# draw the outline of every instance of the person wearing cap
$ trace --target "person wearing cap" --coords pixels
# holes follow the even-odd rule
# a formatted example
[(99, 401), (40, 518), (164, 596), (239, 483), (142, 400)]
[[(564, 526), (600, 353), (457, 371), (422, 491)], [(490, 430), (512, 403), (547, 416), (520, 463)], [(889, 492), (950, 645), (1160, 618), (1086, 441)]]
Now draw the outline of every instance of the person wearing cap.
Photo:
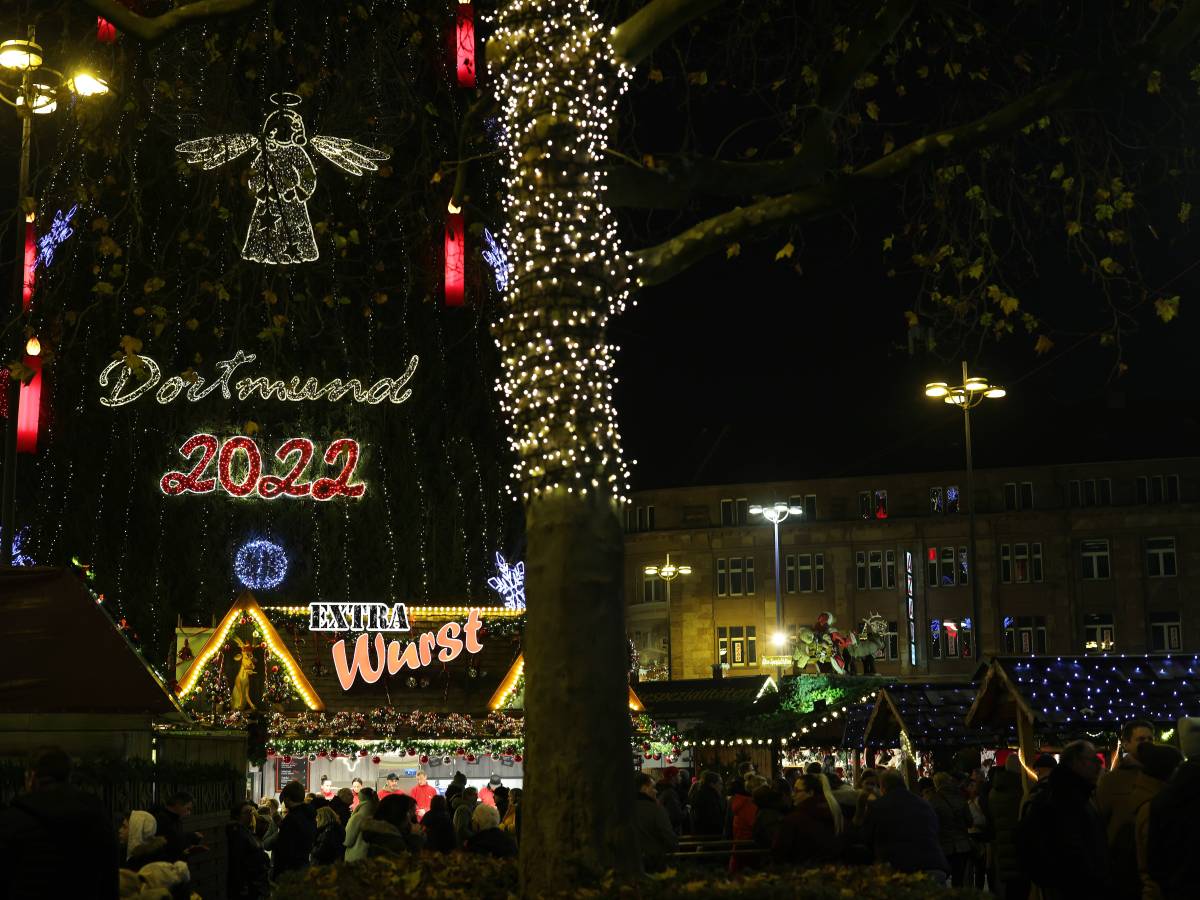
[(388, 796), (395, 794), (403, 795), (406, 793), (399, 788), (399, 776), (394, 772), (390, 772), (385, 776), (386, 788), (378, 791), (378, 799), (381, 801)]
[(498, 775), (494, 774), (490, 777), (488, 784), (479, 790), (478, 795), (478, 799), (480, 803), (496, 808), (495, 794), (495, 790), (502, 785), (502, 780)]
[(419, 823), (431, 807), (432, 798), (437, 795), (437, 789), (427, 783), (427, 774), (422, 770), (418, 770), (416, 776), (417, 784), (411, 790), (411, 795), (416, 802), (416, 815)]

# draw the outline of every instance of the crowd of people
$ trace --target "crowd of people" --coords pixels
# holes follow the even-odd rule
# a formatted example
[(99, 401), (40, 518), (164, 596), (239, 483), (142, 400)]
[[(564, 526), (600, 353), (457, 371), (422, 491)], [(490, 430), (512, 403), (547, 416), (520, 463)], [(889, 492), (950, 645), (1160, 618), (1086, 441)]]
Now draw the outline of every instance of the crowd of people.
[[(861, 768), (847, 781), (843, 770), (816, 761), (792, 778), (768, 778), (744, 762), (726, 781), (714, 770), (692, 778), (676, 767), (635, 775), (631, 826), (645, 871), (656, 872), (684, 859), (717, 860), (733, 872), (773, 865), (885, 863), (902, 872), (925, 873), (939, 883), (982, 889), (1006, 900), (1180, 900), (1196, 896), (1200, 870), (1200, 720), (1180, 719), (1174, 745), (1156, 742), (1151, 724), (1133, 720), (1121, 729), (1119, 746), (1108, 762), (1087, 739), (1068, 743), (1056, 756), (1043, 752), (1029, 766), (1016, 752), (1000, 751), (986, 768), (956, 756), (958, 764), (919, 779), (914, 768)], [(403, 791), (394, 773), (377, 792), (357, 779), (339, 790), (324, 778), (318, 791), (307, 793), (300, 782), (285, 783), (277, 796), (235, 804), (225, 829), (228, 896), (234, 900), (262, 900), (286, 873), (380, 856), (459, 851), (504, 858), (518, 853), (523, 813), (522, 792), (495, 777), (478, 789), (458, 772), (442, 795), (418, 772), (415, 786)], [(0, 898), (43, 896), (51, 874), (59, 896), (192, 898), (190, 862), (209, 851), (204, 834), (188, 829), (194, 799), (180, 791), (149, 809), (128, 811), (117, 830), (102, 800), (70, 784), (70, 757), (56, 748), (35, 754), (26, 776), (26, 791), (0, 812)]]
[(1016, 752), (998, 752), (994, 765), (961, 767), (920, 778), (892, 767), (860, 769), (851, 785), (839, 770), (815, 762), (793, 779), (763, 777), (743, 762), (726, 786), (718, 772), (704, 771), (692, 780), (674, 766), (664, 769), (657, 784), (645, 774), (636, 777), (634, 827), (646, 871), (664, 870), (685, 836), (693, 857), (727, 854), (730, 871), (775, 864), (885, 863), (900, 871), (925, 873), (940, 883), (983, 889), (1006, 900), (1096, 898), (1116, 900), (1180, 900), (1195, 897), (1200, 883), (1200, 815), (1200, 720), (1179, 720), (1179, 748), (1155, 742), (1153, 726), (1140, 720), (1125, 724), (1110, 768), (1090, 740), (1069, 742), (1057, 756), (1041, 753), (1027, 770)]

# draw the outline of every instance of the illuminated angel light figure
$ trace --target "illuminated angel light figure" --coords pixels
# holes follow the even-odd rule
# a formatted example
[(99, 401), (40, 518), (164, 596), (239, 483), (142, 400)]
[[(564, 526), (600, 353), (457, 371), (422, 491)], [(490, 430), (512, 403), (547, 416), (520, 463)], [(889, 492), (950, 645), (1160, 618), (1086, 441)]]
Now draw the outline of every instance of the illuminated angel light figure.
[(344, 171), (355, 176), (378, 169), (378, 162), (389, 158), (389, 154), (344, 138), (314, 135), (309, 142), (301, 115), (292, 109), (302, 101), (298, 95), (285, 92), (272, 95), (271, 102), (279, 108), (269, 114), (264, 121), (261, 138), (250, 134), (227, 134), (184, 142), (174, 148), (192, 164), (210, 170), (236, 159), (254, 148), (259, 150), (250, 165), (249, 189), (256, 200), (242, 252), (242, 258), (255, 262), (284, 265), (315, 261), (319, 255), (307, 205), (316, 188), (317, 174), (313, 160), (306, 149), (307, 144)]
[(523, 561), (510, 565), (504, 558), (500, 552), (496, 553), (497, 575), (488, 579), (488, 585), (500, 594), (504, 602), (505, 609), (526, 609), (525, 590), (525, 567)]

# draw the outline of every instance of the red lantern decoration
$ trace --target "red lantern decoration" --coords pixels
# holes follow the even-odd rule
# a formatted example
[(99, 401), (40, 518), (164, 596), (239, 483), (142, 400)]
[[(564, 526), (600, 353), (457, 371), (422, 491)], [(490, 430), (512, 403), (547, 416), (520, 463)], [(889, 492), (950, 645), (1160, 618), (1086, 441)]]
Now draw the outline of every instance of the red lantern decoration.
[(289, 755), (284, 755), (283, 760), (284, 763), (291, 763), (293, 758)]
[(368, 755), (368, 751), (365, 749), (360, 749), (358, 753), (359, 757), (365, 757)]
[(461, 307), (464, 303), (465, 251), (464, 218), (460, 208), (450, 202), (446, 219), (444, 248), (445, 258), (445, 306), (450, 307)]
[(470, 3), (460, 1), (456, 4), (455, 27), (455, 62), (458, 86), (466, 88), (474, 88), (476, 84), (475, 35), (474, 29), (473, 8)]
[(330, 759), (336, 759), (340, 756), (339, 755), (336, 751), (330, 751), (329, 756)]
[(423, 764), (427, 764), (430, 758), (429, 758), (428, 754), (420, 754), (420, 762)]
[(477, 760), (474, 754), (466, 754), (466, 761), (469, 763), (473, 763)]
[(372, 764), (379, 765), (381, 762), (381, 756), (373, 756), (371, 760)]
[(417, 755), (417, 751), (413, 748), (409, 748), (407, 751), (407, 755), (409, 756), (413, 756)]
[(319, 751), (318, 756), (323, 759), (327, 757), (328, 755), (328, 751), (322, 750), (323, 751)]
[(523, 758), (521, 754), (517, 754), (513, 756), (516, 763), (521, 763)]
[(272, 758), (276, 755), (274, 747), (267, 747), (265, 752), (268, 758)]
[(23, 363), (35, 373), (28, 382), (22, 383), (20, 387), (17, 420), (17, 438), (16, 449), (18, 453), (36, 454), (38, 436), (42, 386), (41, 356), (25, 355)]
[(461, 756), (465, 756), (466, 752), (465, 748), (456, 748), (456, 755)]
[(116, 41), (117, 35), (117, 28), (110, 22), (102, 17), (97, 17), (97, 41), (101, 43), (112, 43)]

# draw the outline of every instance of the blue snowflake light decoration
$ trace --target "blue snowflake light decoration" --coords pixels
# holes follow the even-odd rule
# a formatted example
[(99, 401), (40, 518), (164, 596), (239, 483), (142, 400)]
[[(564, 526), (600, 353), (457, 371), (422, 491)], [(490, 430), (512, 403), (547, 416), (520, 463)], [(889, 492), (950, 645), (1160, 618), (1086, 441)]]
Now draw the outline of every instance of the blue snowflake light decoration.
[(25, 552), (25, 545), (27, 541), (29, 530), (27, 526), (19, 529), (14, 535), (11, 548), (11, 562), (12, 566), (17, 567), (36, 566), (36, 561)]
[(65, 214), (60, 210), (56, 212), (48, 232), (41, 236), (38, 240), (39, 253), (35, 265), (45, 268), (52, 264), (57, 247), (68, 239), (75, 232), (69, 223), (79, 208), (77, 203)]
[(509, 275), (509, 263), (506, 251), (495, 239), (489, 230), (485, 228), (483, 232), (485, 247), (481, 252), (484, 259), (492, 269), (497, 289), (502, 293), (507, 290)]
[(257, 539), (243, 544), (236, 553), (234, 564), (234, 572), (239, 581), (247, 588), (253, 590), (270, 590), (282, 583), (287, 573), (289, 562), (286, 554), (282, 547), (266, 539)]
[(523, 560), (510, 565), (504, 558), (500, 552), (496, 553), (497, 572), (495, 576), (488, 579), (488, 585), (500, 594), (504, 602), (505, 608), (522, 610), (526, 608), (525, 590), (525, 568)]

